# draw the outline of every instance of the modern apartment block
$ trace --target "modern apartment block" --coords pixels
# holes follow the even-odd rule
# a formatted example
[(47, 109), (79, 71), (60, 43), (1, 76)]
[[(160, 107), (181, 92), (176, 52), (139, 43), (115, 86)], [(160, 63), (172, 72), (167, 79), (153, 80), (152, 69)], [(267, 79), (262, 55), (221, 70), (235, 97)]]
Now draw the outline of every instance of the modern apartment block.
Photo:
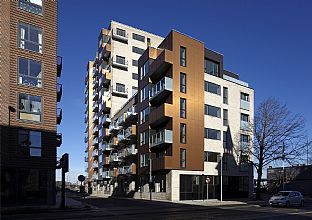
[(139, 59), (138, 114), (138, 135), (139, 139), (138, 154), (139, 162), (138, 173), (141, 193), (148, 192), (149, 174), (149, 157), (152, 161), (152, 180), (156, 197), (170, 200), (207, 199), (207, 181), (208, 183), (208, 198), (220, 198), (221, 166), (223, 181), (223, 197), (231, 197), (248, 196), (252, 192), (253, 180), (253, 173), (252, 168), (248, 163), (248, 151), (252, 150), (251, 141), (253, 137), (250, 131), (250, 121), (254, 116), (254, 92), (246, 83), (239, 80), (239, 76), (223, 69), (223, 55), (205, 48), (204, 43), (173, 30), (162, 42), (157, 48), (149, 47)]
[(107, 169), (103, 165), (103, 157), (108, 155), (107, 145), (108, 139), (102, 138), (107, 136), (108, 128), (111, 119), (134, 94), (137, 93), (138, 81), (138, 59), (148, 46), (157, 47), (164, 38), (111, 20), (109, 27), (101, 30), (98, 39), (96, 56), (93, 61), (88, 62), (87, 69), (87, 73), (85, 83), (86, 87), (85, 92), (85, 100), (86, 108), (85, 115), (86, 131), (85, 142), (87, 145), (85, 149), (86, 154), (85, 161), (87, 163), (86, 170), (88, 174), (88, 182), (94, 186), (103, 186), (103, 178), (106, 174)]
[(0, 65), (0, 132), (1, 154), (1, 206), (36, 205), (55, 205), (55, 176), (57, 147), (61, 145), (62, 135), (57, 133), (57, 124), (61, 124), (62, 116), (62, 110), (57, 107), (57, 102), (60, 102), (62, 94), (62, 85), (57, 83), (62, 71), (62, 58), (57, 56), (57, 1), (27, 0), (18, 0), (14, 1), (0, 1), (1, 38), (0, 47), (1, 60)]

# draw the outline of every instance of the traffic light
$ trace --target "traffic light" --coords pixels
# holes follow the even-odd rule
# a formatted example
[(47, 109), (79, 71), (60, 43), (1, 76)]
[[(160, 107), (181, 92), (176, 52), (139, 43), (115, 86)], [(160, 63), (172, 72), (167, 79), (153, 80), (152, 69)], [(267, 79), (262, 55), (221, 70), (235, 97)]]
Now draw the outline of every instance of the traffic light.
[(61, 166), (63, 170), (64, 173), (65, 171), (65, 173), (69, 171), (69, 157), (68, 153), (66, 153), (62, 155), (61, 162)]

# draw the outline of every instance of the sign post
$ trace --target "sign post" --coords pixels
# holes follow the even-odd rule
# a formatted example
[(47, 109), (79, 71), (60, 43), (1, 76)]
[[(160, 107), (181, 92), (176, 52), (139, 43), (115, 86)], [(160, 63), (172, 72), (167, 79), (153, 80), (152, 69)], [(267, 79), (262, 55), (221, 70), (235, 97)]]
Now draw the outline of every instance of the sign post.
[(207, 189), (207, 200), (208, 202), (209, 194), (209, 186), (210, 180), (209, 176), (206, 177)]

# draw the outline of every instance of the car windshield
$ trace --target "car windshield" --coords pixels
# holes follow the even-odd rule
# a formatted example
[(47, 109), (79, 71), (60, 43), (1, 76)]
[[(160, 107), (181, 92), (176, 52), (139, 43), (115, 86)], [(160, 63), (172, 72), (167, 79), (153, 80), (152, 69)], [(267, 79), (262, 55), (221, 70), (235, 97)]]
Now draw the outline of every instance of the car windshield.
[(289, 192), (278, 192), (278, 193), (274, 195), (276, 196), (288, 196), (289, 194)]

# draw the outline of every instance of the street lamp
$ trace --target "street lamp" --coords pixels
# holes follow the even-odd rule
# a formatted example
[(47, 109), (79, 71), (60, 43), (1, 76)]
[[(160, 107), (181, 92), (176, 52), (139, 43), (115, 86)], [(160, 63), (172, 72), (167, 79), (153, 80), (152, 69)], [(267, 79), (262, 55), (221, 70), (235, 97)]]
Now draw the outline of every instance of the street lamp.
[(13, 113), (17, 111), (16, 110), (14, 107), (10, 106), (8, 106), (9, 114), (9, 128), (10, 126), (10, 113), (13, 112)]

